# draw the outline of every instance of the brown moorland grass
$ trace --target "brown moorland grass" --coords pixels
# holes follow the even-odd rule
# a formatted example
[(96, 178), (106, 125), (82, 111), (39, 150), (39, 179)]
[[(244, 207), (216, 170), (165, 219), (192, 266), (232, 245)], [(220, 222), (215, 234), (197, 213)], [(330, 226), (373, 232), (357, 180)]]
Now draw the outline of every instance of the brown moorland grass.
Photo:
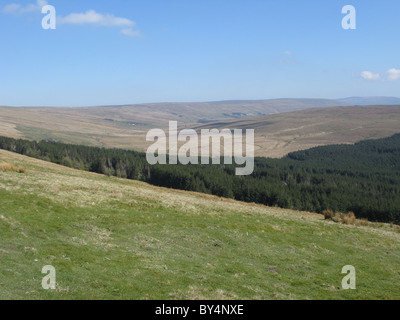
[(7, 172), (11, 172), (26, 173), (26, 171), (25, 167), (21, 166), (16, 167), (13, 165), (9, 163), (0, 163), (0, 171)]
[(400, 132), (400, 106), (359, 106), (355, 107), (316, 108), (249, 119), (219, 122), (197, 126), (198, 130), (207, 128), (230, 129), (255, 129), (255, 152), (256, 156), (279, 158), (287, 155), (288, 153), (320, 146), (339, 144), (352, 144), (364, 140), (385, 138)]
[(331, 210), (326, 210), (324, 211), (323, 212), (323, 213), (325, 220), (331, 220), (333, 219), (335, 215), (333, 211)]
[[(161, 128), (168, 132), (168, 121), (177, 120), (180, 128), (193, 128), (199, 130), (209, 128), (226, 129), (255, 129), (255, 155), (277, 158), (284, 156), (293, 151), (303, 150), (318, 146), (337, 144), (352, 144), (363, 140), (385, 138), (400, 132), (400, 106), (328, 107), (294, 111), (292, 107), (278, 108), (279, 102), (274, 102), (275, 108), (267, 112), (262, 104), (234, 104), (234, 109), (232, 103), (222, 104), (185, 104), (175, 105), (171, 104), (81, 108), (20, 108), (0, 107), (0, 135), (15, 138), (42, 140), (53, 140), (67, 143), (126, 149), (145, 150), (152, 144), (146, 141), (146, 133), (152, 128)], [(243, 119), (232, 120), (232, 112), (247, 114)], [(211, 123), (202, 123), (205, 114), (216, 121)], [(309, 107), (316, 107), (310, 103)]]
[[(361, 226), (369, 226), (370, 222), (366, 219), (357, 219), (354, 213), (355, 212), (348, 212), (347, 214), (339, 212), (340, 213), (336, 213), (335, 214), (333, 210), (324, 210), (323, 213), (325, 220), (330, 220), (335, 222), (344, 224), (348, 225)], [(393, 223), (389, 224), (390, 228), (393, 228)]]

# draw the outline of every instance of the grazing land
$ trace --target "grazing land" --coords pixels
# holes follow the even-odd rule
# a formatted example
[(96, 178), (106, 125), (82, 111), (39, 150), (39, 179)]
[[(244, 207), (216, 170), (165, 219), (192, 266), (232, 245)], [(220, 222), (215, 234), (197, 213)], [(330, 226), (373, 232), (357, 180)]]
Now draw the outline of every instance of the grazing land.
[[(154, 187), (142, 182), (130, 181), (76, 170), (0, 150), (0, 163), (7, 163), (16, 168), (24, 167), (25, 171), (0, 170), (0, 299), (399, 299), (400, 234), (396, 226), (370, 223), (366, 226), (352, 226), (325, 220), (321, 215), (243, 203), (207, 195)], [(42, 277), (41, 270), (44, 265), (53, 265), (57, 272), (57, 291), (44, 291), (41, 286)], [(342, 267), (346, 265), (353, 265), (357, 272), (357, 290), (341, 290)]]

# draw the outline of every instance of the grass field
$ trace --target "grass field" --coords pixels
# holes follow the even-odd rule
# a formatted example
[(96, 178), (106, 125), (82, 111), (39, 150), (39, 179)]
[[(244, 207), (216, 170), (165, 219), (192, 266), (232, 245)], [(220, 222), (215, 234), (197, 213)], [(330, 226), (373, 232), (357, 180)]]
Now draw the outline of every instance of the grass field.
[[(0, 299), (400, 299), (400, 234), (396, 226), (372, 224), (366, 227), (355, 227), (326, 221), (319, 215), (241, 203), (210, 196), (153, 187), (143, 183), (82, 172), (0, 150), (0, 163), (9, 163), (15, 168), (25, 168), (26, 173), (9, 170), (0, 170)], [(47, 291), (41, 288), (42, 277), (41, 270), (44, 265), (53, 265), (57, 272), (57, 290)], [(357, 290), (341, 290), (342, 269), (346, 265), (353, 265), (357, 272)]]

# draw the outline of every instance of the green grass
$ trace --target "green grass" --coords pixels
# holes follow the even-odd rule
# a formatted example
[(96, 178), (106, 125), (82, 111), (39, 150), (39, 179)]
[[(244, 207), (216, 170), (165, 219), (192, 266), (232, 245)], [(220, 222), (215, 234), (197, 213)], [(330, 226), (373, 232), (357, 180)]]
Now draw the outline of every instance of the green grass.
[[(386, 224), (375, 227), (354, 227), (324, 221), (322, 216), (306, 214), (224, 200), (213, 197), (157, 188), (141, 183), (106, 177), (74, 170), (0, 151), (0, 161), (25, 166), (28, 173), (0, 172), (0, 299), (400, 299), (400, 233)], [(346, 265), (354, 265), (357, 271), (357, 290), (346, 291), (341, 289), (341, 268)], [(46, 265), (53, 265), (57, 272), (57, 290), (43, 291), (41, 268)]]

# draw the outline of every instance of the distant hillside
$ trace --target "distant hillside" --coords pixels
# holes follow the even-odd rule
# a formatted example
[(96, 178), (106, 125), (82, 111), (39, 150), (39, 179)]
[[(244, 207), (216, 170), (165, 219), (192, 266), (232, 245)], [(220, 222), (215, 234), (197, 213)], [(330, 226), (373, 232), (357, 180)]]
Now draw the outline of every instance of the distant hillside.
[(0, 107), (0, 135), (16, 138), (53, 141), (102, 147), (146, 150), (149, 145), (145, 138), (148, 131), (153, 128), (168, 129), (168, 121), (177, 120), (180, 127), (195, 128), (246, 128), (256, 129), (256, 156), (281, 157), (293, 151), (302, 150), (317, 146), (341, 143), (354, 143), (366, 139), (387, 137), (400, 132), (400, 106), (334, 107), (339, 102), (331, 100), (299, 99), (279, 99), (277, 100), (245, 101), (234, 101), (199, 103), (159, 104), (81, 108), (22, 108)]
[(154, 113), (154, 118), (166, 112), (169, 117), (165, 117), (160, 119), (177, 120), (192, 123), (197, 122), (202, 123), (214, 120), (236, 119), (260, 116), (308, 109), (309, 108), (324, 108), (336, 106), (348, 106), (349, 104), (335, 100), (323, 99), (274, 99), (270, 100), (247, 100), (225, 101), (194, 103), (177, 103), (149, 104), (138, 106), (133, 105), (128, 107), (133, 109), (142, 108), (147, 108), (147, 112), (151, 114)]
[(256, 155), (267, 157), (282, 157), (293, 151), (303, 150), (318, 146), (337, 144), (352, 144), (362, 140), (388, 137), (400, 132), (400, 106), (361, 106), (357, 107), (337, 107), (322, 109), (311, 109), (256, 118), (230, 121), (217, 122), (205, 125), (197, 126), (198, 130), (205, 128), (255, 129)]
[[(324, 220), (323, 216), (250, 204), (199, 194), (153, 187), (141, 182), (131, 181), (75, 170), (0, 150), (0, 162), (26, 167), (26, 174), (0, 170), (0, 285), (0, 299), (58, 300), (73, 299), (159, 299), (163, 300), (188, 299), (200, 300), (209, 299), (254, 299), (258, 300), (307, 299), (329, 300), (342, 299), (399, 299), (400, 234), (395, 226), (368, 223), (364, 226), (346, 225)], [(357, 290), (343, 290), (341, 286), (343, 277), (342, 268), (351, 263), (357, 270)], [(56, 268), (56, 290), (43, 290), (41, 284), (43, 278), (42, 267), (50, 264)]]
[(0, 135), (17, 138), (21, 137), (39, 140), (43, 139), (59, 141), (69, 143), (77, 143), (89, 145), (135, 149), (145, 149), (147, 145), (145, 139), (145, 135), (150, 128), (166, 128), (170, 120), (178, 121), (181, 126), (187, 126), (191, 127), (195, 124), (204, 123), (221, 120), (241, 119), (317, 107), (329, 107), (345, 104), (334, 100), (314, 99), (278, 99), (276, 100), (241, 101), (228, 101), (197, 103), (167, 103), (114, 106), (79, 108), (28, 108), (0, 107)]
[(370, 106), (377, 105), (400, 105), (400, 98), (394, 97), (349, 97), (351, 98), (338, 99), (340, 102), (352, 105), (372, 105)]

